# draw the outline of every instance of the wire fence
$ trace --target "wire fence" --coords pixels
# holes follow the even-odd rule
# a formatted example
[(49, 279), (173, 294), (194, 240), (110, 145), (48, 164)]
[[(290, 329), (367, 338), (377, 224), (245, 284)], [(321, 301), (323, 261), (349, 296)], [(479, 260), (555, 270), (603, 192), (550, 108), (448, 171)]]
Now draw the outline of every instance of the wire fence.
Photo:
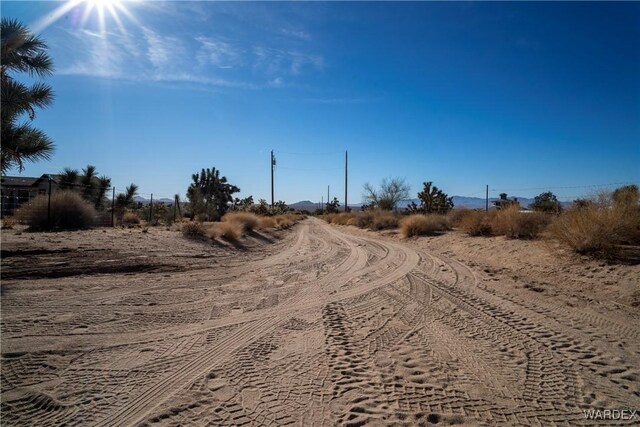
[[(75, 192), (94, 206), (96, 213), (93, 225), (106, 227), (120, 224), (125, 211), (131, 212), (141, 220), (151, 223), (171, 223), (183, 215), (185, 206), (175, 197), (153, 193), (136, 192), (129, 200), (118, 200), (126, 194), (126, 189), (96, 184), (86, 185), (79, 183), (59, 183), (45, 178), (35, 179), (23, 179), (22, 185), (13, 185), (3, 179), (0, 195), (0, 214), (2, 218), (11, 217), (18, 222), (23, 221), (21, 216), (16, 214), (22, 208), (28, 207), (43, 217), (51, 218), (52, 212), (51, 198), (57, 193), (64, 190)], [(542, 192), (564, 190), (575, 190), (571, 196), (558, 196), (559, 201), (569, 203), (579, 198), (583, 198), (600, 191), (612, 191), (617, 188), (628, 185), (639, 185), (639, 181), (592, 184), (576, 186), (549, 186), (513, 188), (489, 187), (460, 197), (486, 199), (486, 206), (492, 206), (492, 202), (499, 198), (499, 193), (509, 193), (509, 197), (519, 196), (518, 192)], [(328, 201), (319, 201), (312, 206), (306, 206), (307, 210), (323, 209)], [(350, 209), (359, 209), (358, 205), (349, 204)], [(402, 200), (406, 204), (410, 203), (413, 199)]]
[[(149, 222), (174, 222), (182, 213), (180, 202), (175, 196), (171, 197), (149, 193), (136, 192), (134, 196), (128, 199), (125, 197), (126, 189), (120, 189), (111, 186), (85, 185), (76, 183), (70, 184), (59, 184), (54, 181), (42, 180), (29, 185), (12, 185), (3, 183), (0, 192), (0, 216), (4, 219), (10, 216), (15, 223), (26, 223), (28, 218), (45, 218), (49, 221), (55, 221), (56, 215), (60, 215), (60, 204), (56, 197), (64, 192), (72, 192), (78, 195), (94, 208), (95, 212), (92, 225), (99, 227), (105, 227), (114, 226), (121, 223), (125, 212), (131, 212), (141, 220)], [(79, 215), (75, 211), (62, 209), (68, 215)]]

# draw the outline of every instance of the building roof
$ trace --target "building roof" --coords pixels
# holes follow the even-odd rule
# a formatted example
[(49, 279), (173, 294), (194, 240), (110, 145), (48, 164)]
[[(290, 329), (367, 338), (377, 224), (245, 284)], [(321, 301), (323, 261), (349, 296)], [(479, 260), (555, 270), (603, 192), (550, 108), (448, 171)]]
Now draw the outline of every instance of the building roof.
[[(2, 186), (11, 187), (28, 187), (35, 186), (39, 182), (44, 179), (48, 179), (48, 174), (44, 174), (39, 177), (31, 177), (9, 176), (5, 176), (1, 178), (1, 182)], [(51, 176), (55, 180), (55, 176)]]

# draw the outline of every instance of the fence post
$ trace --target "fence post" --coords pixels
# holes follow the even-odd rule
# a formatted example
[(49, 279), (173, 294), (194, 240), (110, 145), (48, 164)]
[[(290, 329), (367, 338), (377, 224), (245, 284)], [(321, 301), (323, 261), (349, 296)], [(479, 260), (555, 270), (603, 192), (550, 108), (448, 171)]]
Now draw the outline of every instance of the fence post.
[(111, 221), (111, 226), (114, 227), (115, 225), (114, 215), (115, 213), (115, 187), (113, 187), (112, 190), (112, 202)]
[(149, 223), (153, 222), (152, 221), (153, 213), (153, 194), (151, 193), (150, 205), (149, 214)]
[(48, 175), (48, 200), (47, 219), (47, 223), (50, 228), (51, 226), (51, 184), (52, 180), (51, 175)]

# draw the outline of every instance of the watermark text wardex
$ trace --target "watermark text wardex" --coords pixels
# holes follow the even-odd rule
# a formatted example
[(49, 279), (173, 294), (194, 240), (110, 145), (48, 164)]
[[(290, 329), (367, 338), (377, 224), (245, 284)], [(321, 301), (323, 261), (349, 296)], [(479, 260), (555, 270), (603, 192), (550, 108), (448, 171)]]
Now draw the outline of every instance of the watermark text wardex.
[(640, 419), (640, 414), (638, 414), (638, 410), (624, 409), (590, 409), (583, 411), (585, 419), (590, 420), (631, 420)]

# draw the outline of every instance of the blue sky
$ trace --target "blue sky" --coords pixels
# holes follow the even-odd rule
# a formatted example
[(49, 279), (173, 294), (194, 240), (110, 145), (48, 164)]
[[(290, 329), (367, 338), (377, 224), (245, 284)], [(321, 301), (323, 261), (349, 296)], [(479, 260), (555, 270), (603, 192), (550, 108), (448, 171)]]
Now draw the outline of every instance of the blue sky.
[(585, 187), (596, 184), (640, 182), (640, 3), (520, 3), (342, 2), (320, 3), (125, 2), (114, 5), (117, 20), (105, 9), (103, 26), (96, 6), (86, 15), (87, 2), (80, 2), (52, 22), (63, 2), (1, 2), (2, 17), (16, 18), (37, 30), (48, 43), (57, 71), (48, 81), (57, 93), (54, 105), (38, 113), (35, 123), (55, 140), (57, 148), (52, 161), (29, 164), (22, 175), (32, 176), (93, 164), (120, 189), (134, 181), (142, 194), (154, 193), (154, 197), (185, 193), (194, 172), (213, 166), (242, 189), (241, 196), (270, 199), (269, 151), (276, 150), (276, 198), (290, 202), (320, 199), (330, 184), (332, 194), (343, 200), (344, 150), (349, 150), (349, 201), (360, 201), (363, 184), (391, 176), (405, 177), (415, 194), (428, 179), (450, 194), (483, 196), (485, 183), (490, 185), (492, 197), (501, 191), (529, 198), (548, 188), (565, 200), (607, 187)]

